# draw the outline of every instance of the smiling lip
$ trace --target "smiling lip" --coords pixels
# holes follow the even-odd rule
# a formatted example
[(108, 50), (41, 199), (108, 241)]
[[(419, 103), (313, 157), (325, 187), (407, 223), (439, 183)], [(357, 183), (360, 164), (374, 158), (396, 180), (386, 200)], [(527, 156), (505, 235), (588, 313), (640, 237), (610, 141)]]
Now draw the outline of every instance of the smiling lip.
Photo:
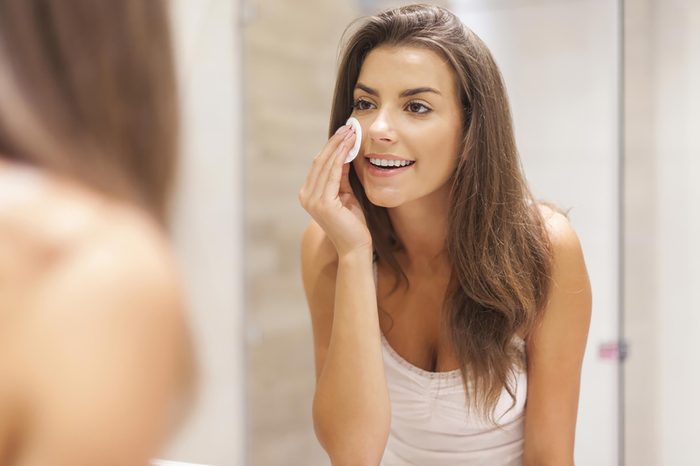
[(368, 153), (370, 154), (365, 154), (364, 157), (368, 159), (370, 158), (374, 158), (390, 160), (409, 161), (413, 161), (411, 160), (396, 156), (392, 154)]
[[(365, 159), (365, 163), (367, 168), (367, 173), (373, 177), (389, 177), (393, 176), (398, 175), (412, 168), (415, 163), (402, 167), (389, 169), (385, 169), (379, 168), (373, 165), (370, 161), (370, 157), (366, 155)], [(395, 160), (408, 160), (396, 157), (390, 158), (386, 156), (377, 156), (377, 154), (370, 154), (372, 158), (381, 158)]]

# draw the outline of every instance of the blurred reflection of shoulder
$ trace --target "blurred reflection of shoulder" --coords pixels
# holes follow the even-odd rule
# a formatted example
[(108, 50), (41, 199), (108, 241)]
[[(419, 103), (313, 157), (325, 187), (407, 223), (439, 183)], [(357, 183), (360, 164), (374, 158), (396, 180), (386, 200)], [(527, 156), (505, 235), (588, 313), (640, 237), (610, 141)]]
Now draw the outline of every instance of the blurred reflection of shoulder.
[[(189, 348), (180, 278), (165, 235), (150, 216), (136, 208), (115, 201), (74, 183), (58, 179), (39, 171), (0, 162), (0, 351), (0, 379), (15, 381), (12, 386), (0, 387), (0, 412), (8, 413), (7, 421), (18, 416), (21, 406), (42, 406), (40, 412), (22, 411), (33, 415), (32, 423), (18, 422), (13, 425), (32, 425), (53, 438), (45, 440), (57, 445), (67, 445), (81, 438), (81, 445), (65, 450), (87, 455), (104, 453), (116, 442), (125, 445), (153, 445), (162, 434), (164, 421), (183, 394), (176, 387), (184, 387), (190, 374), (182, 362), (189, 361)], [(143, 413), (137, 425), (123, 415)], [(0, 460), (3, 455), (3, 445), (0, 441)]]
[[(146, 265), (143, 261), (153, 260), (162, 266), (171, 267), (175, 265), (168, 251), (168, 242), (164, 234), (150, 217), (136, 208), (105, 197), (75, 183), (57, 178), (27, 166), (0, 162), (0, 258), (0, 270), (11, 269), (15, 272), (10, 275), (15, 284), (23, 277), (29, 279), (36, 285), (40, 282), (40, 275), (57, 271), (79, 257), (85, 258), (87, 254), (99, 247), (104, 255), (113, 253), (111, 267), (130, 262)], [(35, 272), (36, 276), (24, 275), (20, 271), (28, 273)]]

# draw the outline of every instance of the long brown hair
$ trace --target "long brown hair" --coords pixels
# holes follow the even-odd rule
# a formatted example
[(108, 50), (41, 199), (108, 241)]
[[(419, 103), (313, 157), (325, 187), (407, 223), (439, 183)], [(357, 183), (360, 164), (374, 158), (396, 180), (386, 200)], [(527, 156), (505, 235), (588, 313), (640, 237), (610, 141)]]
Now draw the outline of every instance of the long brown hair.
[[(329, 135), (343, 124), (352, 111), (353, 93), (364, 59), (371, 50), (380, 45), (426, 47), (446, 58), (455, 72), (463, 114), (463, 137), (456, 170), (452, 177), (445, 252), (451, 263), (451, 278), (445, 302), (443, 331), (455, 350), (467, 391), (468, 405), (495, 423), (494, 410), (503, 388), (507, 391), (515, 405), (515, 371), (523, 368), (523, 350), (512, 342), (517, 333), (529, 334), (544, 306), (548, 292), (551, 263), (551, 250), (543, 218), (525, 181), (515, 143), (508, 100), (501, 74), (486, 45), (450, 11), (433, 5), (412, 5), (389, 10), (365, 19), (347, 40), (341, 58), (332, 106)], [(385, 208), (374, 205), (369, 201), (355, 172), (351, 167), (350, 180), (355, 194), (361, 203), (372, 235), (375, 258), (389, 264), (396, 277), (396, 288), (402, 283), (410, 285), (394, 254), (402, 248)]]
[(140, 204), (160, 220), (164, 220), (176, 165), (178, 112), (167, 8), (164, 0), (0, 0), (0, 156), (33, 165), (62, 176), (68, 176), (105, 193)]

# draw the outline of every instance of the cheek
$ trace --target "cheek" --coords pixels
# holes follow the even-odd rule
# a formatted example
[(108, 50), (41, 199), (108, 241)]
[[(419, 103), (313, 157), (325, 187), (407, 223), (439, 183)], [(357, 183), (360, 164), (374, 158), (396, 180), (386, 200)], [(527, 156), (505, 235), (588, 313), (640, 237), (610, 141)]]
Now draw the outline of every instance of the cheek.
[(461, 136), (455, 129), (442, 127), (431, 132), (429, 136), (425, 137), (422, 142), (420, 150), (423, 155), (422, 160), (427, 161), (422, 168), (434, 173), (442, 179), (452, 174), (456, 168), (457, 162), (459, 156)]

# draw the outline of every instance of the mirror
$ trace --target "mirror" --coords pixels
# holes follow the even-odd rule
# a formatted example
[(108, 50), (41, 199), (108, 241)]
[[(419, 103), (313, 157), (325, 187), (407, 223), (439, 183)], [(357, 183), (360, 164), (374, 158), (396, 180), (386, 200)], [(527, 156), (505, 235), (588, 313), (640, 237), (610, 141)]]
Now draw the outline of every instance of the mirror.
[[(569, 211), (570, 219), (581, 239), (594, 292), (593, 315), (584, 362), (576, 437), (576, 464), (615, 465), (622, 456), (622, 435), (620, 366), (617, 349), (620, 332), (621, 157), (620, 104), (622, 10), (617, 2), (595, 0), (575, 1), (516, 0), (504, 1), (455, 0), (438, 3), (452, 10), (487, 43), (503, 74), (512, 106), (516, 137), (525, 172), (536, 197), (550, 201)], [(325, 142), (340, 41), (344, 28), (357, 17), (408, 2), (356, 1), (326, 2), (307, 0), (290, 4), (264, 0), (255, 2), (256, 17), (244, 29), (247, 89), (247, 179), (246, 204), (249, 361), (248, 398), (250, 405), (250, 464), (257, 466), (291, 464), (330, 464), (315, 436), (310, 415), (314, 386), (314, 364), (309, 314), (300, 279), (299, 242), (309, 217), (299, 205), (297, 195), (307, 173), (309, 163)]]

